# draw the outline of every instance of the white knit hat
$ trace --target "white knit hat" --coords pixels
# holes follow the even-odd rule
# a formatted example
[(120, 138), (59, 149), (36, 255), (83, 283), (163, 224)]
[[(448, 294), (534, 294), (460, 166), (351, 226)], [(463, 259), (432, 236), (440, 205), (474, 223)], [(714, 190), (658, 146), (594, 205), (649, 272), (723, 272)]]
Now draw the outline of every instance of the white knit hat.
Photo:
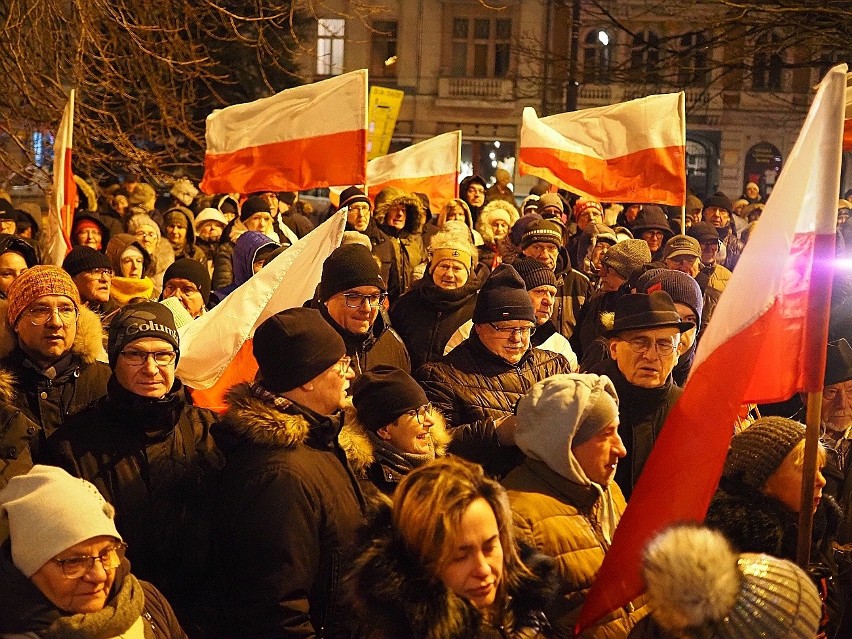
[(0, 516), (8, 517), (13, 564), (28, 578), (61, 552), (79, 543), (98, 536), (109, 536), (122, 540), (114, 524), (114, 510), (91, 483), (74, 477), (58, 467), (36, 465), (26, 475), (14, 476), (0, 493)]

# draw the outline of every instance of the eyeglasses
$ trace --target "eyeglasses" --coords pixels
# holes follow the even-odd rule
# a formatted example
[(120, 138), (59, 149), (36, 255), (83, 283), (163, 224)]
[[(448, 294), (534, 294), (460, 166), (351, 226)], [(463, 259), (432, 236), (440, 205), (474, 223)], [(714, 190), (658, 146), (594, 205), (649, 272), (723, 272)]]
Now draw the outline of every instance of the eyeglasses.
[(509, 339), (515, 337), (526, 338), (535, 333), (536, 327), (534, 326), (512, 327), (500, 327), (490, 322), (489, 326), (505, 339)]
[(149, 357), (151, 357), (157, 366), (167, 366), (173, 363), (177, 356), (177, 351), (167, 351), (152, 352), (132, 350), (123, 350), (120, 354), (124, 356), (128, 364), (132, 366), (141, 366), (147, 363)]
[(365, 300), (370, 308), (376, 308), (383, 302), (386, 297), (385, 293), (367, 295), (355, 293), (342, 293), (346, 306), (350, 308), (359, 308), (364, 304)]
[(710, 240), (708, 241), (701, 241), (700, 246), (704, 249), (719, 248), (721, 241), (717, 240)]
[(124, 558), (127, 545), (122, 542), (111, 546), (102, 551), (99, 555), (93, 556), (76, 556), (64, 559), (58, 559), (54, 558), (53, 561), (61, 566), (63, 574), (66, 578), (73, 579), (80, 578), (93, 569), (95, 561), (99, 561), (105, 571), (113, 570), (119, 566)]
[(405, 414), (416, 418), (417, 422), (422, 426), (425, 422), (426, 416), (428, 415), (431, 417), (433, 409), (433, 404), (430, 402), (416, 409), (408, 410)]
[(109, 268), (93, 268), (84, 272), (87, 274), (99, 278), (103, 276), (112, 277), (114, 273), (113, 269)]
[(642, 237), (646, 237), (663, 238), (665, 234), (664, 233), (663, 231), (656, 230), (652, 230), (650, 231), (646, 231), (642, 233)]
[(658, 354), (662, 356), (668, 356), (673, 352), (675, 345), (673, 341), (664, 339), (653, 340), (647, 337), (640, 336), (627, 340), (623, 340), (630, 348), (634, 353), (643, 354), (655, 347)]
[(37, 326), (41, 326), (47, 323), (56, 314), (63, 325), (68, 325), (76, 320), (77, 312), (77, 308), (70, 304), (57, 307), (41, 306), (34, 307), (27, 310), (27, 316), (32, 325)]
[(158, 236), (155, 231), (148, 232), (141, 230), (137, 230), (135, 233), (135, 237), (139, 238), (143, 238), (152, 239)]
[(192, 284), (182, 285), (177, 285), (170, 282), (165, 285), (164, 290), (164, 295), (171, 295), (179, 291), (183, 292), (186, 295), (192, 295), (200, 292), (197, 286)]
[(348, 372), (350, 368), (351, 361), (351, 357), (345, 355), (337, 364), (339, 374), (344, 377)]

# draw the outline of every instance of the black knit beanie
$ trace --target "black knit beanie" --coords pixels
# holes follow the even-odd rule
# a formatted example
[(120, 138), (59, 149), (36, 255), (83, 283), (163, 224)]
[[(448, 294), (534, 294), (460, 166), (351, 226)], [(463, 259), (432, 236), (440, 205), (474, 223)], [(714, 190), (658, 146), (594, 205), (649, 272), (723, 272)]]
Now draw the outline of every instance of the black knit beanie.
[(111, 321), (109, 329), (107, 350), (110, 366), (114, 369), (119, 354), (127, 344), (135, 340), (146, 337), (158, 338), (168, 342), (179, 352), (179, 337), (172, 312), (165, 305), (151, 301), (147, 301), (134, 304), (129, 304), (120, 309)]
[(704, 209), (714, 207), (726, 210), (729, 214), (732, 212), (733, 206), (731, 201), (721, 190), (716, 192), (704, 202)]
[(535, 323), (535, 315), (533, 306), (528, 294), (524, 281), (513, 267), (507, 264), (500, 264), (486, 280), (478, 294), (472, 320), (474, 324), (480, 324), (511, 320), (525, 320)]
[(669, 294), (673, 302), (684, 304), (693, 310), (698, 320), (696, 326), (700, 328), (700, 322), (703, 309), (703, 295), (697, 281), (689, 275), (680, 271), (665, 269), (652, 269), (642, 274), (637, 281), (636, 293), (650, 293), (657, 290), (662, 290)]
[(85, 245), (81, 245), (74, 248), (68, 253), (63, 262), (62, 267), (72, 278), (81, 273), (96, 268), (107, 268), (111, 269), (112, 265), (108, 257), (103, 253)]
[(723, 475), (728, 478), (737, 480), (757, 490), (762, 490), (766, 482), (797, 444), (805, 438), (805, 428), (801, 423), (782, 417), (771, 416), (758, 419), (747, 428), (733, 437), (724, 467)]
[(386, 291), (386, 286), (381, 277), (378, 264), (367, 247), (360, 244), (346, 244), (334, 250), (325, 261), (323, 265), (321, 280), (318, 287), (319, 300), (324, 302), (337, 293), (361, 286), (374, 286), (382, 291)]
[(165, 272), (163, 278), (164, 286), (169, 280), (174, 278), (185, 279), (195, 284), (200, 291), (205, 305), (210, 297), (211, 287), (211, 280), (207, 266), (196, 260), (188, 258), (181, 258), (170, 265)]
[(368, 197), (358, 187), (350, 186), (340, 194), (339, 207), (337, 208), (341, 209), (355, 203), (360, 202), (367, 203), (372, 209), (372, 205)]
[(527, 290), (530, 291), (540, 286), (548, 285), (557, 288), (557, 281), (553, 270), (536, 260), (527, 258), (521, 258), (515, 260), (512, 265), (524, 281)]
[(402, 370), (392, 366), (380, 365), (360, 375), (352, 385), (352, 400), (359, 419), (369, 430), (375, 432), (391, 423), (408, 411), (415, 410), (429, 402), (421, 386), (409, 375)]
[(260, 196), (252, 196), (245, 201), (240, 209), (240, 220), (244, 222), (250, 218), (253, 215), (259, 212), (266, 212), (274, 215), (266, 199)]
[(562, 227), (555, 221), (548, 219), (533, 219), (520, 239), (520, 247), (524, 249), (537, 242), (551, 243), (557, 246), (562, 246)]
[(253, 340), (253, 354), (259, 366), (262, 385), (272, 393), (286, 392), (308, 382), (330, 368), (347, 354), (342, 336), (322, 317), (318, 310), (300, 307), (279, 312), (266, 320), (256, 329)]

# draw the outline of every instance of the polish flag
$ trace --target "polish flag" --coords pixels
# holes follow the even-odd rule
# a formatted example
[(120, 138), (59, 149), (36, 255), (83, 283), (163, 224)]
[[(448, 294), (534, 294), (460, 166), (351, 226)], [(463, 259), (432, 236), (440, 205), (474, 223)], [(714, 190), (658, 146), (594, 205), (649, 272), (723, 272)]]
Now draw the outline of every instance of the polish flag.
[(268, 318), (285, 309), (298, 307), (312, 297), (320, 280), (323, 262), (341, 242), (346, 219), (344, 212), (338, 212), (319, 227), (299, 240), (262, 269), (210, 311), (180, 329), (181, 354), (176, 372), (178, 378), (192, 390), (194, 404), (220, 411), (225, 410), (224, 393), (232, 386), (240, 382), (253, 380), (258, 368), (252, 353), (252, 337), (257, 327)]
[(686, 197), (684, 92), (647, 97), (613, 105), (539, 118), (533, 108), (527, 106), (523, 112), (518, 163), (520, 174), (533, 175), (585, 197), (605, 202), (638, 202), (682, 206)]
[(296, 191), (344, 184), (363, 183), (366, 171), (367, 121), (367, 70), (360, 70), (311, 84), (285, 90), (273, 96), (215, 111), (207, 117), (205, 167), (201, 188), (206, 193), (249, 193), (259, 191)]
[(657, 532), (678, 521), (702, 521), (721, 475), (740, 405), (785, 400), (798, 391), (814, 392), (822, 389), (828, 328), (828, 313), (834, 257), (836, 206), (840, 182), (846, 65), (839, 65), (823, 79), (797, 141), (727, 287), (702, 338), (683, 395), (671, 411), (638, 482), (578, 620), (578, 629), (587, 628), (610, 611), (626, 604), (645, 590), (639, 569), (643, 547)]
[(457, 193), (461, 159), (461, 131), (452, 131), (420, 142), (398, 152), (368, 161), (367, 170), (368, 197), (374, 198), (377, 193), (387, 186), (394, 186), (410, 193), (418, 192), (426, 194), (433, 205), (440, 207), (449, 200), (457, 197)]
[(48, 260), (52, 265), (61, 266), (65, 257), (72, 248), (70, 236), (77, 199), (77, 188), (73, 178), (72, 163), (72, 151), (75, 89), (72, 89), (55, 137), (54, 148), (53, 181), (53, 193), (50, 200), (49, 215), (46, 232)]
[(847, 84), (845, 102), (845, 116), (843, 138), (843, 151), (852, 151), (852, 73), (847, 74)]

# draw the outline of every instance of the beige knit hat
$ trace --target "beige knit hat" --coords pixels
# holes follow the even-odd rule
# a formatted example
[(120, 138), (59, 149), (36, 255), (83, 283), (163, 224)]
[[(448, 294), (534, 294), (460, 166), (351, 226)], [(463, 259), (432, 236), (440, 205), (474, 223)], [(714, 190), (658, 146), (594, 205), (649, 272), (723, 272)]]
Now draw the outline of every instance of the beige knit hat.
[(98, 536), (108, 536), (122, 540), (114, 524), (114, 510), (91, 483), (72, 476), (60, 468), (36, 464), (26, 475), (14, 476), (0, 493), (0, 515), (8, 518), (13, 564), (28, 578), (58, 554), (79, 543)]

